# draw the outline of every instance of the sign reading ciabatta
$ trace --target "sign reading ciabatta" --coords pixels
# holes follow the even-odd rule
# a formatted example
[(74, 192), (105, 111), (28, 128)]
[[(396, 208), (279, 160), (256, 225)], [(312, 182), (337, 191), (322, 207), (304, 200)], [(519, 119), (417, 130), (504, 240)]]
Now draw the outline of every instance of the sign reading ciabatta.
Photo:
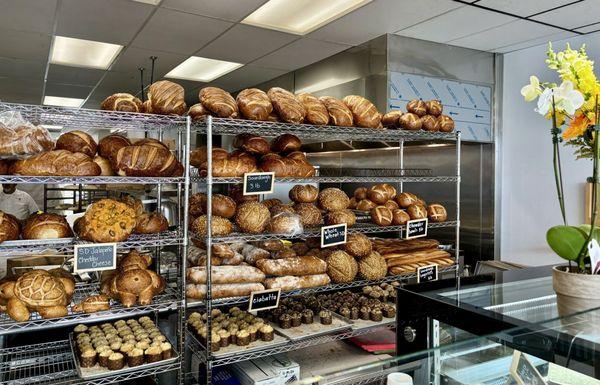
[(266, 310), (276, 308), (279, 306), (279, 302), (281, 291), (280, 287), (279, 289), (273, 289), (261, 291), (253, 292), (250, 295), (250, 299), (249, 303), (248, 312), (253, 311)]
[(347, 243), (346, 242), (347, 236), (347, 223), (342, 223), (344, 224), (339, 224), (321, 227), (321, 247), (328, 247)]
[(438, 278), (438, 265), (434, 264), (433, 265), (423, 266), (418, 268), (417, 273), (417, 281), (418, 283), (423, 282), (436, 281)]
[(116, 269), (116, 257), (117, 243), (105, 243), (101, 244), (92, 244), (74, 245), (74, 273), (80, 273), (93, 271), (112, 270)]
[(274, 172), (259, 172), (255, 173), (244, 173), (243, 191), (243, 195), (250, 195), (269, 194), (273, 192), (274, 186)]
[(407, 221), (406, 226), (406, 232), (405, 239), (409, 239), (423, 237), (427, 236), (428, 218), (424, 218), (420, 219), (411, 220)]

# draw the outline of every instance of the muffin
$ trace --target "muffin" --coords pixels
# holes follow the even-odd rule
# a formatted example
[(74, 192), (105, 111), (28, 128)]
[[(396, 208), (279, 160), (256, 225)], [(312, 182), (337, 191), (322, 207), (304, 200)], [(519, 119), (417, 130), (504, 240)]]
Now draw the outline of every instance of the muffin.
[(395, 308), (391, 305), (387, 305), (382, 308), (382, 312), (384, 317), (387, 318), (393, 318), (397, 315), (396, 314)]
[(127, 363), (129, 367), (133, 367), (138, 366), (144, 364), (144, 351), (141, 349), (135, 348), (128, 352), (127, 357)]
[(326, 325), (331, 325), (332, 323), (332, 315), (330, 311), (326, 310), (322, 310), (319, 312), (319, 316), (321, 324)]
[(258, 328), (254, 325), (250, 325), (247, 329), (249, 333), (250, 337), (250, 341), (253, 342), (257, 340)]
[(358, 319), (360, 314), (359, 309), (358, 307), (352, 307), (350, 310), (350, 317), (348, 317), (352, 320), (356, 320)]
[(144, 352), (144, 355), (147, 363), (151, 363), (159, 361), (162, 359), (162, 351), (160, 347), (158, 346), (148, 347)]
[(382, 321), (383, 317), (382, 312), (380, 309), (373, 309), (370, 313), (370, 319), (375, 322), (379, 322)]
[(94, 366), (96, 363), (97, 356), (97, 352), (93, 349), (88, 348), (80, 354), (80, 366), (86, 368)]
[(214, 352), (218, 351), (220, 349), (221, 345), (221, 340), (220, 336), (216, 333), (213, 332), (211, 335), (211, 351)]
[(221, 347), (227, 347), (230, 343), (230, 334), (227, 330), (223, 329), (219, 331), (218, 330), (218, 334), (221, 339), (220, 343)]
[(108, 360), (110, 356), (111, 355), (115, 352), (113, 350), (107, 349), (98, 355), (98, 362), (100, 366), (106, 368), (108, 365)]
[(161, 351), (161, 355), (163, 360), (168, 359), (173, 357), (173, 349), (171, 344), (167, 342), (163, 342), (160, 346)]
[(298, 313), (296, 312), (291, 315), (291, 326), (293, 327), (297, 327), (301, 326), (302, 322), (301, 319), (301, 315)]
[(116, 352), (115, 352), (108, 357), (108, 361), (107, 368), (110, 370), (119, 370), (123, 368), (124, 366), (124, 355), (120, 353)]
[(370, 320), (370, 310), (366, 307), (361, 307), (360, 310), (360, 319), (363, 320)]
[(301, 315), (302, 317), (302, 323), (307, 324), (312, 324), (314, 321), (314, 313), (312, 310), (308, 309), (307, 309), (303, 311)]
[(74, 328), (74, 332), (77, 337), (79, 334), (84, 333), (88, 331), (88, 327), (87, 326), (83, 324), (79, 324)]
[(274, 337), (274, 331), (273, 329), (269, 324), (262, 326), (259, 331), (261, 340), (264, 341), (273, 341)]
[(238, 332), (236, 336), (236, 344), (239, 346), (245, 346), (249, 345), (250, 341), (250, 337), (249, 332), (245, 329), (243, 329)]
[(284, 314), (279, 317), (279, 326), (283, 329), (288, 329), (292, 327), (292, 323), (291, 316), (288, 314)]

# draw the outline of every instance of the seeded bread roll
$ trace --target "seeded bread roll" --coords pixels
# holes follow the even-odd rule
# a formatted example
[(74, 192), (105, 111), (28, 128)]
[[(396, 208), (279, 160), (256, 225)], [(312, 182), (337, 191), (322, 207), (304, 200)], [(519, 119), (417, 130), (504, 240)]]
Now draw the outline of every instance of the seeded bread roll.
[(427, 114), (427, 109), (426, 104), (424, 101), (417, 99), (408, 102), (406, 108), (407, 111), (421, 117)]
[(358, 261), (358, 274), (361, 279), (370, 280), (374, 280), (383, 278), (387, 275), (387, 271), (388, 267), (385, 259), (377, 252), (373, 251), (364, 258)]
[(359, 127), (372, 128), (378, 128), (381, 123), (381, 116), (374, 104), (361, 96), (355, 95), (348, 95), (342, 100), (351, 111), (353, 116), (354, 123)]
[(299, 203), (312, 203), (316, 201), (318, 197), (319, 193), (317, 187), (308, 184), (306, 185), (295, 185), (289, 192), (289, 198), (293, 201)]
[(288, 91), (278, 87), (274, 87), (268, 90), (267, 94), (273, 105), (274, 109), (281, 120), (288, 123), (294, 123), (298, 124), (303, 122), (306, 115), (306, 110), (303, 104), (297, 99), (295, 95)]
[(434, 203), (427, 206), (427, 213), (428, 217), (431, 222), (442, 222), (446, 221), (447, 217), (447, 213), (445, 208), (442, 204)]
[(238, 116), (238, 108), (236, 102), (231, 95), (226, 91), (217, 87), (203, 87), (199, 93), (199, 99), (203, 106), (212, 113), (221, 118), (234, 118)]
[(346, 252), (356, 257), (364, 257), (370, 254), (372, 250), (372, 244), (366, 235), (359, 233), (353, 233), (347, 235), (347, 241), (342, 247)]
[(329, 123), (333, 125), (338, 126), (351, 127), (354, 123), (352, 113), (350, 109), (340, 100), (329, 96), (323, 96), (318, 99), (320, 100), (327, 109), (329, 116)]
[(358, 272), (358, 265), (355, 259), (350, 255), (344, 251), (340, 250), (335, 250), (326, 258), (327, 266), (327, 273), (334, 283), (347, 283), (354, 280)]
[(320, 225), (323, 221), (321, 211), (317, 208), (315, 204), (311, 203), (295, 203), (294, 208), (295, 212), (300, 216), (300, 220), (303, 226), (308, 227), (312, 227)]
[(413, 113), (404, 113), (399, 119), (399, 121), (400, 127), (406, 130), (413, 130), (411, 131), (419, 130), (422, 128), (422, 124), (419, 116)]
[[(212, 236), (225, 236), (229, 234), (233, 231), (233, 227), (231, 223), (228, 219), (216, 216), (212, 216), (212, 221), (211, 228)], [(202, 215), (195, 219), (192, 225), (192, 227), (196, 233), (203, 236), (207, 235), (207, 231), (208, 227), (206, 215)]]
[(443, 111), (443, 106), (440, 100), (430, 100), (425, 103), (426, 105), (427, 114), (431, 115), (436, 117), (441, 115)]
[(235, 218), (236, 223), (243, 232), (258, 234), (263, 232), (266, 228), (270, 219), (270, 213), (268, 208), (263, 204), (256, 202), (247, 202), (239, 205)]
[(351, 227), (355, 225), (356, 221), (356, 217), (354, 213), (350, 210), (346, 209), (331, 211), (326, 214), (325, 221), (325, 225), (331, 225), (347, 223), (347, 227)]
[(318, 197), (318, 201), (321, 208), (329, 211), (342, 210), (347, 208), (349, 204), (349, 197), (341, 190), (337, 188), (326, 188), (319, 193)]
[(413, 204), (409, 206), (406, 210), (409, 215), (411, 219), (420, 219), (427, 218), (427, 211), (425, 207), (419, 204)]
[(262, 90), (255, 88), (251, 88), (240, 91), (236, 98), (237, 104), (242, 116), (247, 119), (264, 121), (268, 119), (273, 110), (273, 106), (267, 94)]
[(59, 138), (56, 143), (55, 149), (60, 150), (66, 150), (72, 152), (77, 152), (85, 154), (93, 158), (96, 153), (97, 149), (97, 145), (94, 139), (90, 135), (85, 132), (76, 130), (62, 134)]
[(305, 122), (309, 124), (320, 125), (326, 125), (329, 121), (329, 114), (327, 109), (323, 103), (319, 99), (312, 95), (308, 93), (301, 93), (297, 95), (298, 100), (303, 104), (306, 110)]
[(385, 206), (378, 206), (373, 209), (370, 212), (372, 222), (376, 223), (380, 226), (387, 226), (391, 225), (393, 220), (392, 211)]

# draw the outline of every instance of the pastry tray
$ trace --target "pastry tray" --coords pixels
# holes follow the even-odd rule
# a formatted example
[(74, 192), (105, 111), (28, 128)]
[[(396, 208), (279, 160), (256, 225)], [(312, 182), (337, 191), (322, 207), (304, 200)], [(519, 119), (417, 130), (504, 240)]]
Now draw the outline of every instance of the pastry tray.
[(351, 322), (352, 322), (337, 314), (332, 312), (332, 325), (324, 325), (320, 323), (320, 319), (318, 316), (314, 316), (314, 322), (311, 324), (301, 324), (300, 326), (284, 329), (272, 322), (270, 322), (271, 326), (279, 333), (293, 341), (297, 341), (318, 336), (335, 333), (340, 331), (349, 329), (352, 327)]
[[(167, 341), (172, 344), (173, 353), (173, 357), (155, 362), (142, 364), (134, 367), (129, 367), (125, 361), (125, 365), (122, 369), (116, 370), (111, 370), (101, 367), (97, 362), (93, 367), (85, 368), (81, 367), (80, 363), (79, 354), (77, 354), (76, 345), (73, 332), (69, 334), (69, 339), (74, 360), (77, 371), (81, 379), (91, 380), (108, 376), (118, 375), (160, 366), (177, 361), (179, 359), (179, 355), (173, 343), (167, 337)], [(163, 335), (167, 336), (163, 331)], [(126, 362), (127, 357), (124, 358)]]
[[(350, 320), (352, 329), (354, 330), (366, 328), (381, 325), (385, 325), (390, 323), (394, 323), (396, 319), (396, 316), (395, 316), (391, 318), (387, 318), (383, 317), (382, 321), (377, 321), (379, 322), (368, 320), (357, 319), (355, 320)], [(394, 308), (396, 308), (395, 304), (394, 306), (393, 304)], [(390, 304), (392, 303), (387, 303)]]
[[(287, 338), (278, 334), (274, 329), (274, 339), (271, 341), (267, 341), (257, 340), (245, 346), (239, 346), (234, 344), (230, 344), (226, 347), (221, 347), (217, 352), (212, 352), (212, 356), (216, 358), (220, 358), (224, 356), (235, 355), (243, 353), (247, 353), (255, 351), (259, 351), (266, 348), (272, 348), (277, 346), (284, 345), (290, 341)], [(195, 333), (190, 330), (190, 334), (196, 341), (199, 345), (205, 349), (204, 343), (201, 343)]]

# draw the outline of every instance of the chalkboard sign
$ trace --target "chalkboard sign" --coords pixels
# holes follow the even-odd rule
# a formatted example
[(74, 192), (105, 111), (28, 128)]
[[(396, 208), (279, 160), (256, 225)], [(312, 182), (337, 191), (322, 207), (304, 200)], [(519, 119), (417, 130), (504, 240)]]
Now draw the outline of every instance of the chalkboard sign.
[(426, 218), (421, 219), (409, 220), (406, 225), (406, 234), (405, 238), (408, 239), (423, 237), (426, 237), (427, 235), (428, 219)]
[(339, 224), (327, 226), (323, 226), (321, 229), (321, 247), (328, 247), (347, 243), (346, 242), (347, 232), (347, 224), (345, 223), (343, 224)]
[(74, 248), (75, 260), (74, 269), (75, 273), (80, 273), (92, 271), (112, 270), (116, 268), (116, 251), (117, 247), (116, 243), (107, 243), (103, 244), (95, 244), (75, 245)]
[(514, 378), (518, 385), (547, 385), (547, 383), (539, 372), (527, 357), (522, 353), (518, 351), (514, 351), (512, 363), (510, 369), (510, 375)]
[(251, 195), (268, 194), (273, 192), (274, 186), (274, 172), (260, 172), (258, 173), (248, 173), (244, 174), (243, 195)]
[(269, 290), (252, 292), (250, 296), (248, 311), (256, 311), (277, 308), (279, 304), (281, 289), (273, 289)]
[(424, 267), (419, 267), (417, 271), (417, 282), (425, 282), (434, 281), (438, 279), (438, 265), (434, 264), (433, 265), (423, 266)]

